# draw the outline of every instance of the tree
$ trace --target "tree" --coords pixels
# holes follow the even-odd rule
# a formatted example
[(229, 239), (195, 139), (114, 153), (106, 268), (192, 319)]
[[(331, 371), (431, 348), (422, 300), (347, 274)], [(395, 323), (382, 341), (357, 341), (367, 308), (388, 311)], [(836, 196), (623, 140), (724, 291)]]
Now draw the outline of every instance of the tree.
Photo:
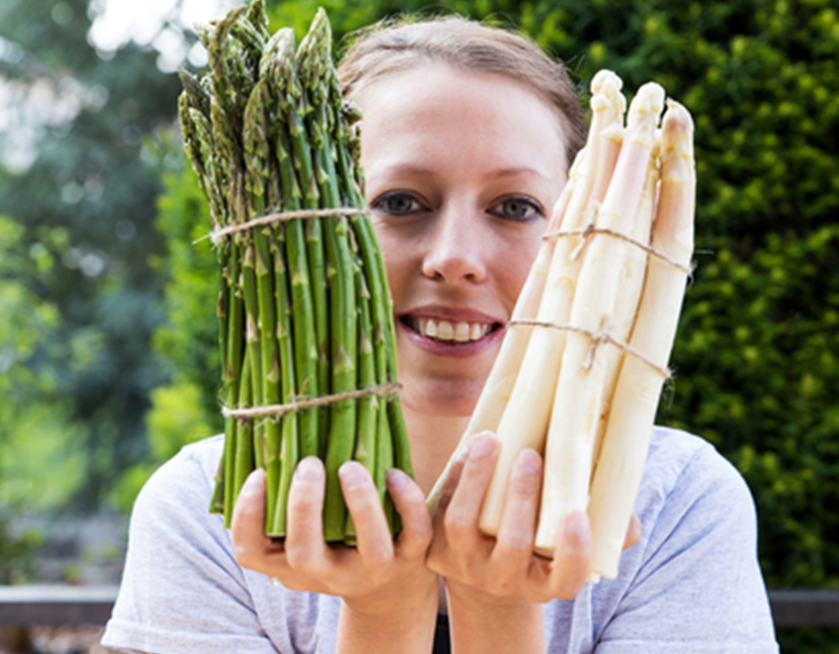
[[(0, 82), (17, 109), (16, 120), (3, 131), (0, 189), (4, 211), (23, 231), (16, 251), (33, 255), (50, 249), (43, 236), (58, 230), (67, 237), (53, 253), (54, 268), (51, 274), (35, 278), (22, 269), (5, 274), (55, 309), (58, 318), (49, 338), (34, 351), (28, 365), (51, 371), (55, 395), (65, 399), (68, 412), (63, 432), (81, 458), (80, 464), (86, 483), (75, 492), (75, 506), (94, 507), (126, 466), (147, 456), (143, 417), (149, 406), (149, 391), (165, 379), (165, 370), (150, 352), (150, 333), (162, 318), (157, 305), (161, 282), (149, 263), (160, 250), (160, 236), (154, 229), (155, 199), (160, 190), (160, 162), (149, 154), (149, 146), (173, 122), (179, 85), (176, 75), (162, 73), (155, 64), (156, 53), (129, 44), (106, 62), (86, 40), (90, 25), (87, 0), (33, 2), (10, 0), (0, 5)], [(52, 398), (37, 388), (28, 388), (27, 405), (46, 409)]]

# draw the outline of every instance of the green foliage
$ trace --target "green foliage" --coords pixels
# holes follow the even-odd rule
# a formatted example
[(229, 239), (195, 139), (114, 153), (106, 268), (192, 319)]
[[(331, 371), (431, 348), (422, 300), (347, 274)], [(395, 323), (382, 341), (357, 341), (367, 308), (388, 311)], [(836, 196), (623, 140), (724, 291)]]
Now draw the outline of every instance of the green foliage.
[(30, 511), (54, 509), (59, 507), (84, 485), (84, 455), (74, 445), (83, 433), (82, 425), (68, 424), (68, 411), (66, 405), (58, 404), (53, 407), (42, 406), (26, 407), (16, 411), (2, 442), (3, 453), (0, 459), (0, 506), (25, 507)]
[(152, 407), (147, 414), (146, 421), (150, 442), (151, 459), (131, 467), (123, 475), (110, 496), (111, 504), (125, 512), (129, 512), (138, 493), (149, 477), (159, 465), (174, 456), (182, 446), (212, 435), (219, 429), (212, 424), (218, 421), (215, 414), (208, 414), (201, 400), (202, 389), (197, 385), (184, 380), (181, 376), (176, 376), (176, 381), (169, 385), (159, 387), (152, 392), (151, 399)]
[[(23, 277), (36, 282), (51, 274), (54, 243), (63, 241), (64, 233), (55, 234), (49, 230), (42, 233), (43, 238), (25, 248), (22, 228), (9, 218), (0, 216), (0, 370), (0, 506), (16, 506), (31, 492), (43, 506), (53, 505), (55, 497), (51, 490), (39, 486), (26, 472), (37, 470), (42, 482), (44, 475), (52, 474), (51, 465), (69, 466), (70, 461), (65, 459), (70, 443), (78, 434), (80, 428), (69, 423), (67, 406), (58, 396), (54, 369), (41, 364), (45, 352), (53, 347), (52, 341), (59, 322), (59, 313), (54, 305), (42, 299), (19, 280)], [(64, 490), (79, 487), (79, 479), (68, 466), (54, 472), (61, 474)], [(34, 397), (45, 399), (43, 407), (28, 402)]]
[(797, 239), (768, 234), (765, 247), (755, 250), (747, 262), (721, 242), (709, 263), (701, 264), (684, 312), (678, 349), (674, 358), (678, 373), (663, 417), (703, 435), (728, 456), (743, 473), (753, 489), (761, 515), (761, 551), (767, 583), (773, 586), (838, 586), (839, 548), (839, 517), (833, 509), (839, 489), (839, 405), (835, 404), (839, 381), (839, 336), (835, 327), (839, 317), (839, 275), (832, 273), (839, 244), (839, 227), (830, 224)]
[(217, 396), (220, 377), (217, 321), (215, 312), (219, 283), (219, 272), (211, 241), (207, 238), (210, 222), (206, 201), (179, 143), (166, 143), (157, 154), (163, 158), (170, 157), (172, 169), (163, 176), (164, 193), (159, 197), (156, 226), (165, 240), (164, 254), (153, 259), (152, 263), (159, 276), (166, 280), (163, 292), (163, 309), (168, 320), (154, 332), (153, 347), (157, 356), (172, 373), (171, 381), (151, 392), (151, 407), (145, 417), (150, 453), (146, 459), (128, 469), (110, 495), (111, 503), (125, 511), (130, 510), (137, 493), (155, 469), (188, 443), (222, 431), (223, 427)]
[[(61, 430), (57, 406), (62, 406), (69, 445), (83, 456), (80, 466), (86, 481), (63, 499), (78, 508), (94, 508), (125, 467), (142, 459), (147, 450), (142, 416), (149, 407), (148, 392), (164, 380), (163, 371), (150, 352), (150, 333), (160, 318), (156, 305), (161, 283), (148, 264), (148, 257), (160, 249), (160, 239), (152, 224), (161, 170), (156, 161), (147, 164), (143, 157), (143, 136), (155, 133), (174, 117), (179, 82), (176, 75), (160, 73), (155, 64), (155, 53), (128, 45), (107, 62), (98, 56), (88, 40), (90, 25), (89, 0), (47, 1), (6, 0), (0, 4), (0, 31), (7, 56), (0, 57), (0, 78), (4, 87), (27, 97), (43, 98), (35, 109), (22, 104), (18, 112), (8, 112), (0, 137), (0, 193), (4, 212), (22, 229), (19, 248), (31, 266), (9, 270), (3, 276), (43, 301), (42, 310), (52, 312), (53, 330), (27, 360), (28, 373), (39, 381), (17, 391), (18, 401), (52, 416), (51, 428)], [(34, 158), (26, 165), (4, 166), (15, 132), (27, 134), (32, 127)], [(64, 106), (63, 116), (37, 120), (47, 105)], [(25, 338), (34, 338), (39, 332), (6, 321)]]
[[(220, 273), (211, 241), (207, 236), (211, 228), (207, 203), (197, 184), (197, 180), (179, 145), (175, 144), (178, 149), (179, 168), (164, 175), (164, 194), (159, 198), (156, 225), (165, 240), (165, 255), (155, 262), (156, 271), (166, 279), (164, 290), (164, 310), (168, 320), (155, 332), (153, 341), (155, 350), (183, 378), (184, 382), (202, 390), (200, 404), (208, 415), (218, 414), (219, 406), (217, 388), (221, 378), (216, 311)], [(223, 423), (220, 418), (207, 423), (214, 429), (221, 430)]]
[[(38, 364), (42, 354), (49, 345), (59, 320), (58, 310), (20, 282), (20, 276), (36, 281), (51, 273), (56, 247), (60, 247), (66, 239), (65, 232), (41, 231), (42, 238), (23, 248), (23, 228), (7, 217), (0, 216), (0, 363), (0, 583), (23, 581), (30, 575), (33, 551), (41, 538), (34, 532), (21, 533), (15, 526), (15, 518), (24, 507), (52, 508), (81, 486), (80, 467), (72, 455), (72, 444), (81, 427), (69, 423), (67, 407), (56, 395), (53, 371)], [(33, 406), (28, 401), (34, 396), (52, 398), (43, 406)]]

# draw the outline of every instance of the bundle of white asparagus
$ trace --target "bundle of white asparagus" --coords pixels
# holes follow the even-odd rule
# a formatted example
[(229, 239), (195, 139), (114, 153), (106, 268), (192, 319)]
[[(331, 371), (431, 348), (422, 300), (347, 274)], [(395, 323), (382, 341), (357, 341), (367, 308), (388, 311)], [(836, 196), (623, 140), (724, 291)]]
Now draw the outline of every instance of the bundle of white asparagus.
[(613, 72), (603, 70), (592, 80), (592, 120), (586, 145), (574, 161), (565, 190), (556, 207), (543, 244), (521, 294), (499, 354), (462, 441), (427, 501), (433, 512), (451, 465), (470, 436), (485, 430), (495, 431), (502, 445), (482, 510), (479, 528), (489, 535), (497, 534), (513, 462), (525, 447), (543, 453), (545, 469), (535, 551), (551, 557), (565, 516), (572, 510), (588, 511), (593, 539), (592, 578), (614, 578), (641, 478), (654, 419), (676, 331), (692, 255), (695, 184), (692, 119), (687, 109), (670, 99), (659, 129), (665, 90), (652, 82), (639, 88), (623, 125), (626, 102), (620, 92), (623, 83)]

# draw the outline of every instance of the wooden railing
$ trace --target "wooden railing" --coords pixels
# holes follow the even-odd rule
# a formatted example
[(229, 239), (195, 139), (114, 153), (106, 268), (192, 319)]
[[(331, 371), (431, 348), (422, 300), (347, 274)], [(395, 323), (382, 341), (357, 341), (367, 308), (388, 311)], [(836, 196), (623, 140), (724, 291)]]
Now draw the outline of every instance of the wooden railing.
[(22, 586), (0, 586), (0, 626), (13, 625), (38, 625), (105, 624), (110, 617), (118, 588), (117, 586), (71, 586), (49, 585), (24, 585)]
[[(117, 586), (63, 586), (33, 585), (29, 586), (0, 586), (0, 626), (17, 625), (104, 624), (110, 616), (117, 592)], [(811, 590), (776, 590), (769, 590), (769, 598), (776, 627), (797, 626), (839, 626), (839, 591)]]

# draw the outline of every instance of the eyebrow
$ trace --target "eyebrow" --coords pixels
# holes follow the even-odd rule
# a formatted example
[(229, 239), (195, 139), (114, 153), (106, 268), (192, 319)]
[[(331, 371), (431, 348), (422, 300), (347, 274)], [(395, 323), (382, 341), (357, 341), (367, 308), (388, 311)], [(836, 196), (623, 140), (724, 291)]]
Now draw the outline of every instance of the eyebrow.
[[(497, 179), (507, 177), (512, 177), (524, 174), (536, 176), (548, 182), (552, 181), (549, 177), (536, 169), (528, 166), (520, 166), (516, 167), (503, 168), (490, 173), (490, 177)], [(398, 163), (390, 166), (385, 166), (385, 168), (391, 171), (413, 175), (422, 176), (433, 176), (436, 172), (432, 169), (423, 167), (408, 163)]]
[(519, 167), (505, 168), (493, 172), (491, 176), (497, 178), (516, 176), (524, 174), (527, 175), (533, 175), (549, 182), (552, 181), (548, 176), (536, 169), (528, 166), (521, 166)]
[(391, 172), (405, 173), (411, 175), (422, 175), (426, 176), (433, 175), (434, 171), (431, 169), (418, 166), (408, 163), (395, 163), (393, 164), (385, 164), (381, 169)]

